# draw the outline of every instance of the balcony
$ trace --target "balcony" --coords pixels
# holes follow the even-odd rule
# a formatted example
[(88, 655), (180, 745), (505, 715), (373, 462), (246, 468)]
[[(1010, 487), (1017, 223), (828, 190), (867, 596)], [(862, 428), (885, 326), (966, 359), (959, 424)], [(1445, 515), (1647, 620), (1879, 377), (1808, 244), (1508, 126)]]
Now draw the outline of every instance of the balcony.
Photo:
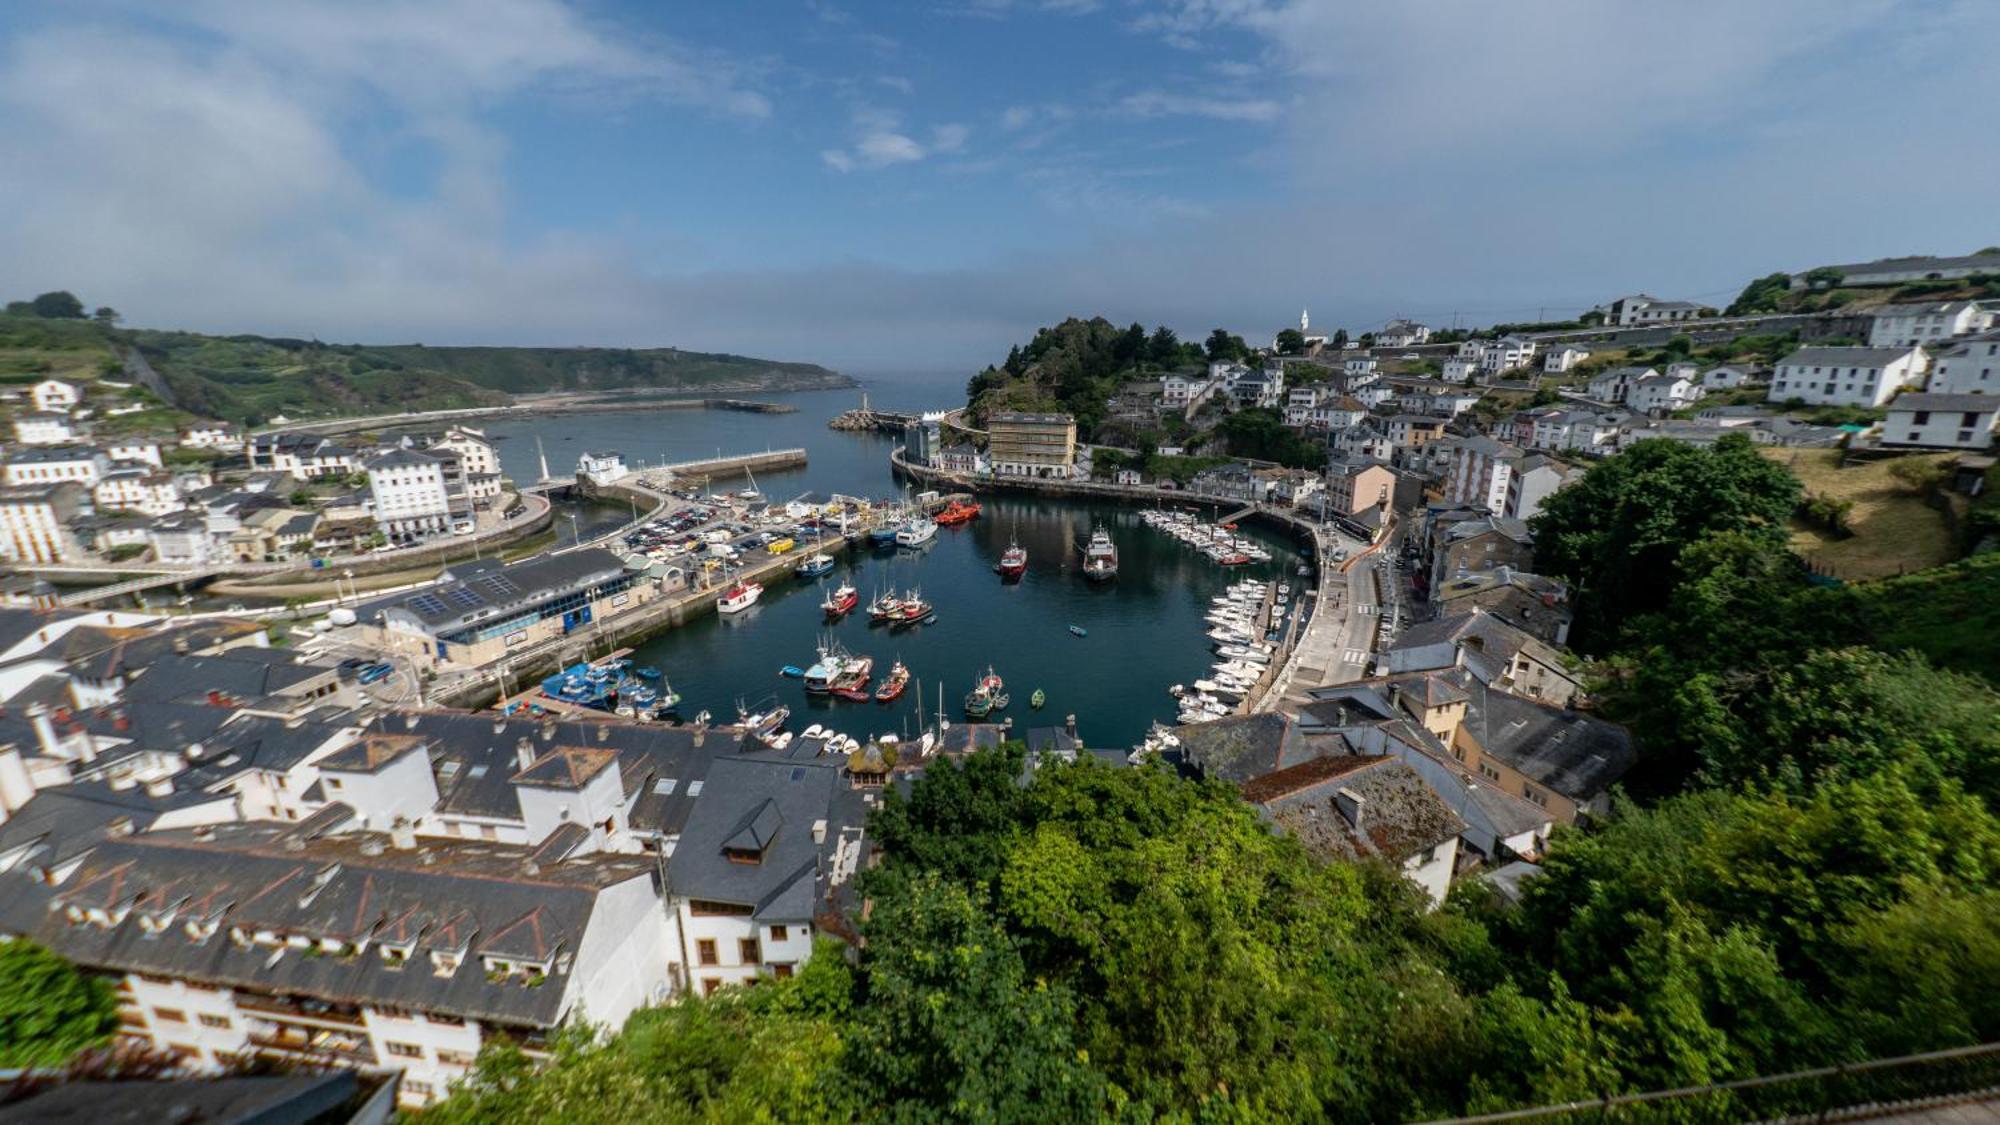
[(265, 1030), (253, 1031), (247, 1037), (247, 1044), (253, 1052), (304, 1057), (323, 1060), (331, 1059), (371, 1066), (378, 1064), (378, 1059), (367, 1037), (313, 1029), (280, 1026)]
[(365, 1022), (358, 1012), (344, 1012), (321, 1006), (307, 1006), (272, 997), (239, 994), (235, 998), (236, 1006), (242, 1011), (272, 1018), (304, 1022), (339, 1028), (365, 1028)]

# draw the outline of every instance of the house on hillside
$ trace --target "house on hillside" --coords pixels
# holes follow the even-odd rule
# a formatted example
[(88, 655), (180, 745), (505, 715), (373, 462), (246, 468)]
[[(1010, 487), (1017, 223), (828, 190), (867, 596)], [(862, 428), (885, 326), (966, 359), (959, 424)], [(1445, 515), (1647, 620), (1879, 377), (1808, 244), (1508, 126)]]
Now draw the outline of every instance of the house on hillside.
[(2000, 413), (2000, 396), (1984, 394), (1905, 393), (1892, 402), (1878, 432), (1883, 446), (1984, 451), (1994, 443), (1996, 413)]
[(1916, 347), (1802, 347), (1779, 360), (1766, 400), (1781, 403), (1796, 399), (1810, 405), (1875, 407), (1884, 405), (1904, 387), (1922, 387), (1929, 360), (1924, 350)]
[(1941, 302), (1926, 302), (1884, 305), (1871, 310), (1870, 325), (1867, 342), (1870, 347), (1934, 347), (1953, 338), (1983, 332), (1993, 327), (1996, 319), (1995, 309), (1982, 302), (1960, 300)]
[(2000, 331), (1990, 331), (1951, 342), (1936, 353), (1926, 389), (1933, 393), (1954, 394), (2000, 394)]
[(1591, 355), (1590, 350), (1582, 345), (1564, 343), (1553, 345), (1543, 353), (1542, 367), (1543, 373), (1558, 374), (1567, 373)]
[(1713, 310), (1694, 302), (1674, 300), (1664, 300), (1644, 293), (1615, 299), (1606, 308), (1606, 318), (1609, 323), (1619, 326), (1638, 326), (1674, 323), (1695, 319)]

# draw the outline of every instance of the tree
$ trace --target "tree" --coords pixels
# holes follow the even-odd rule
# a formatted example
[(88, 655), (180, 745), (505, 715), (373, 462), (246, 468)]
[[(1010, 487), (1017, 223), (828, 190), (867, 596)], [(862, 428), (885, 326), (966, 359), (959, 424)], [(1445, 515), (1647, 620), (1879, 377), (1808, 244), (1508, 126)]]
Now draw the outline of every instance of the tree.
[(82, 319), (86, 316), (84, 304), (72, 294), (66, 291), (54, 291), (37, 295), (30, 304), (34, 315), (51, 319)]
[(1838, 286), (1844, 279), (1844, 274), (1835, 267), (1816, 267), (1806, 272), (1803, 277), (1809, 288), (1820, 289)]
[(106, 1041), (117, 1025), (116, 1003), (110, 988), (102, 981), (85, 976), (65, 960), (41, 946), (22, 939), (0, 943), (0, 1068), (58, 1067), (78, 1052)]
[(1588, 470), (1581, 480), (1551, 496), (1533, 522), (1538, 569), (1575, 584), (1579, 606), (1576, 645), (1587, 652), (1609, 652), (1627, 618), (1664, 609), (1675, 597), (1674, 566), (1682, 550), (1714, 531), (1739, 530), (1782, 542), (1787, 521), (1798, 504), (1802, 486), (1786, 468), (1762, 456), (1745, 436), (1731, 434), (1705, 449), (1659, 440), (1646, 440)]
[(1791, 276), (1784, 272), (1776, 272), (1749, 282), (1740, 294), (1725, 310), (1729, 316), (1739, 316), (1774, 310), (1779, 307), (1779, 299), (1790, 290)]
[(1171, 365), (1180, 361), (1181, 349), (1177, 334), (1167, 327), (1163, 325), (1156, 328), (1148, 342), (1147, 357), (1153, 363), (1164, 365)]
[(1211, 361), (1230, 361), (1240, 359), (1250, 354), (1250, 349), (1242, 337), (1230, 334), (1226, 329), (1216, 328), (1210, 335), (1205, 344), (1205, 356)]
[(1288, 328), (1277, 333), (1275, 342), (1278, 353), (1282, 355), (1304, 355), (1306, 350), (1306, 342), (1303, 334), (1300, 330)]
[(116, 310), (108, 306), (100, 306), (92, 313), (92, 319), (104, 327), (113, 327), (121, 321), (122, 317)]
[(1348, 331), (1343, 328), (1336, 330), (1331, 339), (1331, 344), (1334, 349), (1344, 349), (1347, 345), (1350, 339)]

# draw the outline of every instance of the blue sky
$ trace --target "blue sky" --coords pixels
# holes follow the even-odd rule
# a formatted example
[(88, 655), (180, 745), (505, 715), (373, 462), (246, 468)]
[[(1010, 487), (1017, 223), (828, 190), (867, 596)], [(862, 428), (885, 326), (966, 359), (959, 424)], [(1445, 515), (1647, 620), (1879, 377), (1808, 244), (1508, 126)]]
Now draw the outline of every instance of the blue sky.
[(1265, 336), (1310, 306), (1316, 323), (1365, 328), (1397, 314), (1477, 322), (1571, 312), (1628, 291), (1724, 300), (1751, 275), (1909, 252), (1960, 253), (2000, 241), (2000, 147), (1981, 137), (2000, 79), (1966, 44), (2000, 41), (2000, 6), (1983, 0), (1517, 0), (1061, 0), (616, 2), (612, 0), (76, 0), (0, 8), (0, 285), (9, 296), (65, 286), (142, 324), (386, 341), (673, 345), (960, 375), (1036, 327), (1076, 312)]

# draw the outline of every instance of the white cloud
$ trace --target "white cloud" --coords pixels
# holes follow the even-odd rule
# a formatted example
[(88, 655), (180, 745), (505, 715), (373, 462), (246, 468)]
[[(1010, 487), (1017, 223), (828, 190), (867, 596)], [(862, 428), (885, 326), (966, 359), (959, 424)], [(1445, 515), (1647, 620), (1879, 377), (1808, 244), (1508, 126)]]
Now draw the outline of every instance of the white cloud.
[(955, 123), (940, 124), (932, 128), (928, 145), (919, 142), (904, 128), (901, 114), (878, 107), (864, 106), (854, 112), (851, 119), (856, 138), (848, 149), (825, 149), (820, 154), (823, 163), (838, 172), (846, 173), (861, 169), (879, 169), (899, 164), (912, 163), (936, 156), (962, 152), (969, 136), (968, 126)]
[(1180, 95), (1158, 90), (1145, 90), (1126, 96), (1119, 101), (1122, 112), (1142, 117), (1177, 116), (1195, 116), (1224, 121), (1245, 122), (1269, 122), (1277, 119), (1282, 112), (1281, 104), (1270, 99)]

